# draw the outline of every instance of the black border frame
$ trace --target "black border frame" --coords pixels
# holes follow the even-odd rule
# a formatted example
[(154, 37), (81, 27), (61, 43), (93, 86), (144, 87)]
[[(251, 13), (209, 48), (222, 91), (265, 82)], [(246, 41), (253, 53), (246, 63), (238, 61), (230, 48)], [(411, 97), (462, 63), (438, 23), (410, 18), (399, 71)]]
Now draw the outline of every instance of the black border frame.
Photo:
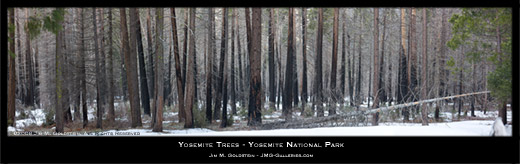
[[(513, 137), (507, 137), (296, 137), (185, 137), (7, 137), (6, 114), (7, 90), (7, 29), (7, 7), (174, 7), (185, 7), (189, 6), (206, 7), (220, 7), (224, 6), (235, 7), (253, 6), (258, 7), (286, 7), (290, 6), (301, 7), (333, 7), (337, 6), (352, 7), (511, 7), (513, 11), (513, 62), (518, 62), (518, 30), (519, 10), (517, 2), (504, 0), (497, 1), (443, 0), (425, 2), (413, 0), (402, 0), (392, 1), (374, 0), (334, 2), (281, 0), (273, 4), (261, 1), (254, 3), (247, 1), (234, 0), (203, 2), (191, 1), (161, 1), (157, 0), (136, 2), (131, 2), (119, 0), (109, 1), (92, 0), (86, 1), (72, 1), (11, 0), (2, 2), (1, 15), (2, 71), (2, 83), (0, 100), (2, 101), (1, 124), (1, 162), (56, 162), (60, 163), (79, 162), (113, 162), (117, 163), (158, 162), (250, 162), (254, 163), (265, 162), (311, 163), (316, 162), (407, 162), (428, 162), (487, 163), (492, 162), (519, 163), (520, 145), (518, 125), (518, 103), (520, 91), (518, 87), (518, 65), (513, 64), (513, 95), (512, 99), (513, 123)], [(179, 148), (177, 141), (186, 142), (237, 142), (241, 143), (254, 142), (309, 142), (322, 143), (327, 141), (345, 143), (345, 148), (258, 148), (252, 149), (247, 147), (233, 148)], [(244, 153), (313, 153), (315, 158), (208, 158), (209, 153), (231, 153), (229, 152)], [(161, 151), (153, 151), (156, 147), (161, 147)]]

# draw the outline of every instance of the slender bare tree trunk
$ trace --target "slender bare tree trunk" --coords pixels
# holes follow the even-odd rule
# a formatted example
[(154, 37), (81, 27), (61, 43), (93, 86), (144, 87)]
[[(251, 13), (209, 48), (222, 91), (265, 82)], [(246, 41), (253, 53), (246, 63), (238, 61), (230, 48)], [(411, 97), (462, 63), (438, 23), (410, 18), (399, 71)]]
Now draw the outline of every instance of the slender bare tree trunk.
[[(147, 35), (148, 55), (149, 61), (148, 59), (149, 66), (148, 71), (149, 69), (149, 75), (148, 80), (150, 80), (148, 84), (150, 84), (149, 89), (148, 87), (149, 93), (149, 95), (154, 95), (154, 89), (155, 85), (154, 78), (154, 59), (153, 61), (154, 52), (152, 31), (151, 18), (151, 9), (150, 7), (147, 11)], [(179, 116), (182, 116), (182, 113), (179, 112)]]
[[(243, 66), (242, 54), (243, 56), (242, 50), (240, 36), (240, 27), (238, 23), (239, 17), (239, 15), (237, 15), (237, 19), (235, 23), (236, 23), (237, 29), (237, 46), (239, 67), (239, 73), (238, 82), (239, 82), (238, 86), (239, 100), (242, 107), (244, 106), (245, 102), (244, 90), (245, 86), (244, 82), (243, 73)], [(214, 34), (211, 34), (213, 37), (214, 38)], [(214, 46), (214, 42), (209, 44), (213, 44)], [(212, 27), (213, 29), (214, 32), (214, 27)], [(213, 51), (216, 51), (214, 48)], [(238, 14), (239, 14), (238, 10), (237, 13)]]
[[(357, 73), (356, 92), (356, 96), (355, 100), (356, 102), (355, 104), (358, 108), (359, 110), (359, 106), (360, 106), (362, 102), (361, 87), (361, 81), (362, 77), (361, 70), (362, 66), (361, 68), (362, 47), (361, 49), (362, 41), (362, 36), (363, 35), (359, 34), (358, 39), (359, 39), (358, 46), (358, 60), (357, 65), (358, 63)], [(363, 25), (361, 22), (363, 22), (363, 17), (361, 17), (360, 20), (361, 27), (362, 29)]]
[(379, 10), (378, 8), (374, 8), (374, 66), (373, 83), (373, 91), (374, 101), (372, 107), (373, 108), (378, 108), (379, 106), (379, 75), (380, 77), (379, 62)]
[[(401, 24), (400, 28), (401, 34), (400, 32), (401, 40), (400, 50), (399, 61), (398, 75), (397, 92), (397, 102), (400, 103), (404, 103), (407, 96), (406, 95), (408, 92), (408, 87), (407, 60), (407, 52), (408, 52), (406, 43), (407, 33), (406, 34), (405, 15), (406, 13), (404, 8), (400, 8), (401, 14)], [(409, 119), (409, 115), (408, 108), (404, 108), (402, 112), (402, 114), (404, 117), (404, 122), (407, 122)]]
[(96, 100), (97, 110), (96, 115), (97, 119), (96, 124), (96, 128), (98, 128), (102, 129), (102, 118), (104, 105), (104, 101), (101, 92), (102, 94), (102, 86), (101, 67), (100, 58), (99, 41), (97, 26), (96, 14), (97, 12), (95, 8), (92, 8), (92, 16), (94, 31), (94, 45), (96, 68), (96, 85), (97, 93)]
[[(136, 43), (136, 39), (137, 37), (135, 33), (130, 33), (130, 38), (128, 35), (128, 31), (126, 17), (126, 11), (125, 7), (120, 9), (120, 14), (122, 38), (123, 51), (125, 58), (125, 62), (128, 84), (128, 90), (130, 98), (131, 114), (131, 127), (133, 128), (142, 126), (141, 116), (140, 111), (140, 101), (138, 87), (137, 64), (135, 56), (136, 54), (135, 46), (130, 46), (129, 42), (130, 43)], [(130, 31), (136, 31), (135, 27), (137, 19), (130, 19), (131, 29)], [(136, 12), (137, 8), (130, 8), (131, 12)]]
[[(14, 41), (15, 37), (15, 33), (14, 30), (9, 30), (8, 34), (9, 36), (9, 77), (8, 98), (8, 125), (11, 126), (16, 127), (15, 114), (15, 100), (16, 80), (16, 65), (15, 56), (16, 58), (15, 49), (15, 45)], [(15, 18), (14, 12), (14, 8), (9, 8), (8, 11), (9, 22), (9, 26), (15, 26), (14, 23), (14, 16)]]
[[(383, 80), (385, 75), (387, 71), (383, 68), (385, 68), (384, 64), (385, 64), (385, 48), (386, 28), (386, 19), (387, 15), (386, 12), (386, 8), (383, 13), (383, 32), (382, 37), (380, 41), (381, 47), (381, 54), (379, 58), (379, 77), (378, 75), (379, 82), (378, 93), (378, 97), (381, 103), (386, 103), (388, 100), (388, 96), (387, 94), (391, 93), (391, 89), (389, 89), (388, 93), (386, 92), (385, 81)], [(390, 74), (391, 70), (390, 66), (389, 67), (389, 69), (388, 74)], [(387, 77), (391, 78), (391, 75), (389, 75)], [(391, 83), (391, 79), (387, 81)], [(389, 63), (387, 64), (390, 65), (390, 61), (386, 63)]]
[[(231, 93), (230, 94), (231, 102), (232, 114), (237, 114), (236, 108), (236, 104), (235, 85), (235, 68), (234, 70), (235, 64), (235, 50), (234, 48), (235, 44), (234, 40), (235, 36), (235, 30), (234, 25), (232, 25), (231, 30), (231, 35), (232, 33), (231, 40), (231, 56), (230, 61), (231, 59), (230, 70), (230, 83), (231, 87), (230, 89)], [(233, 13), (232, 14), (232, 21), (237, 22), (236, 17), (236, 13), (237, 11), (233, 9), (231, 9)]]
[(108, 116), (107, 118), (111, 124), (113, 124), (115, 120), (114, 99), (115, 88), (114, 81), (113, 59), (113, 43), (112, 32), (113, 34), (112, 25), (112, 9), (110, 8), (108, 9), (109, 29), (109, 49), (108, 64), (109, 62), (108, 69), (109, 86), (108, 99)]
[(298, 95), (293, 95), (293, 87), (297, 86), (293, 86), (294, 74), (293, 65), (295, 61), (293, 60), (294, 52), (293, 42), (294, 38), (294, 33), (293, 29), (294, 23), (294, 8), (289, 8), (288, 26), (287, 57), (286, 63), (285, 80), (286, 78), (285, 83), (283, 95), (283, 100), (282, 104), (283, 108), (283, 115), (286, 121), (287, 120), (291, 120), (292, 115), (292, 111), (293, 105), (292, 107), (293, 96), (297, 96)]
[(336, 113), (336, 104), (338, 97), (339, 99), (338, 92), (336, 86), (337, 77), (336, 79), (337, 72), (338, 44), (338, 38), (339, 32), (338, 28), (339, 24), (339, 8), (334, 8), (333, 35), (333, 41), (332, 58), (331, 63), (332, 61), (331, 71), (330, 90), (332, 103), (330, 104), (328, 116), (337, 114)]
[(184, 31), (184, 36), (183, 53), (183, 60), (182, 64), (183, 86), (185, 92), (186, 86), (185, 84), (187, 79), (186, 78), (187, 65), (188, 41), (188, 26), (189, 24), (188, 19), (189, 13), (188, 8), (185, 8), (185, 14)]
[[(26, 54), (25, 54), (27, 66), (26, 73), (28, 77), (27, 78), (27, 83), (28, 87), (26, 97), (25, 99), (26, 105), (33, 106), (34, 106), (34, 92), (35, 88), (34, 83), (34, 77), (31, 50), (31, 43), (30, 34), (28, 28), (26, 28)], [(25, 11), (26, 19), (26, 26), (27, 26), (29, 15), (28, 9), (26, 7)]]
[(269, 14), (269, 21), (268, 34), (269, 32), (268, 39), (268, 55), (269, 75), (269, 108), (273, 109), (274, 107), (275, 109), (276, 93), (275, 79), (274, 56), (274, 43), (275, 33), (274, 35), (275, 30), (273, 29), (275, 25), (274, 24), (274, 10), (275, 9), (271, 8)]
[[(252, 11), (252, 22), (251, 20), (252, 27), (250, 30), (250, 45), (251, 45), (250, 49), (249, 62), (251, 75), (250, 86), (249, 102), (248, 119), (248, 126), (256, 126), (262, 124), (261, 111), (261, 103), (262, 99), (261, 92), (261, 75), (260, 77), (261, 71), (261, 39), (261, 8), (253, 8)], [(246, 11), (249, 10), (246, 7)], [(246, 18), (248, 13), (246, 12)]]
[(379, 86), (379, 60), (379, 10), (378, 8), (374, 8), (374, 77), (371, 79), (373, 80), (372, 84), (375, 85), (371, 88), (374, 90), (374, 102), (372, 106), (372, 108), (378, 108), (379, 106), (379, 94), (378, 90)]
[(193, 68), (196, 53), (195, 50), (196, 46), (195, 45), (195, 8), (190, 8), (190, 31), (191, 29), (189, 40), (190, 47), (189, 52), (189, 58), (188, 62), (189, 66), (187, 71), (186, 88), (186, 119), (185, 123), (184, 128), (193, 128), (193, 116), (192, 118), (193, 113), (192, 111), (193, 109), (198, 110), (198, 108), (193, 106), (196, 104), (195, 89), (196, 85), (195, 84), (195, 73), (194, 66)]
[(88, 121), (87, 101), (86, 92), (87, 92), (86, 87), (86, 77), (85, 52), (85, 38), (84, 33), (85, 29), (84, 22), (84, 10), (86, 9), (81, 8), (81, 19), (80, 18), (81, 26), (80, 24), (81, 31), (80, 46), (79, 50), (80, 62), (80, 75), (81, 85), (80, 83), (81, 93), (82, 112), (83, 122), (83, 128), (87, 127)]
[(339, 102), (340, 100), (342, 107), (344, 103), (344, 98), (346, 94), (346, 52), (345, 48), (346, 46), (346, 15), (344, 11), (343, 13), (343, 19), (345, 20), (342, 27), (342, 41), (341, 52), (342, 50), (341, 58), (340, 83), (341, 81), (340, 88), (340, 96)]
[[(136, 42), (131, 44), (137, 46), (137, 52), (139, 63), (140, 87), (141, 103), (143, 107), (143, 110), (144, 114), (150, 116), (150, 97), (148, 87), (148, 80), (146, 76), (146, 72), (143, 46), (142, 41), (141, 27), (140, 23), (139, 8), (135, 13), (131, 13), (133, 18), (136, 19), (136, 31), (132, 31), (136, 33), (137, 40), (136, 38)], [(153, 87), (156, 84), (152, 84)], [(154, 76), (151, 77), (155, 77), (155, 74)]]
[[(60, 29), (56, 35), (56, 57), (55, 61), (56, 75), (56, 106), (55, 104), (56, 111), (55, 116), (56, 128), (56, 132), (64, 132), (64, 104), (65, 98), (63, 95), (63, 77), (64, 62), (63, 55), (64, 45), (63, 41), (64, 37), (64, 31)], [(63, 22), (60, 22), (57, 24), (63, 28)], [(64, 10), (62, 9), (55, 9), (58, 10)]]
[[(214, 9), (212, 8), (208, 8), (208, 15), (209, 19), (208, 32), (209, 43), (208, 48), (208, 63), (206, 76), (206, 119), (208, 123), (211, 123), (212, 119), (212, 109), (211, 111), (212, 105), (212, 87), (213, 81), (212, 83), (213, 75), (213, 57), (215, 53), (215, 48), (214, 21), (215, 20), (214, 15)], [(172, 16), (172, 18), (172, 24), (174, 21)]]
[(323, 95), (322, 97), (323, 92), (322, 75), (322, 56), (323, 25), (323, 9), (319, 7), (318, 12), (318, 25), (316, 43), (315, 71), (316, 72), (314, 85), (315, 99), (314, 105), (317, 106), (317, 117), (323, 117), (324, 113), (322, 103)]
[[(428, 58), (427, 51), (427, 33), (428, 35), (427, 28), (427, 16), (426, 12), (427, 10), (425, 7), (422, 12), (423, 20), (423, 34), (422, 57), (422, 70), (421, 77), (422, 75), (421, 86), (421, 99), (423, 100), (427, 99), (427, 62)], [(421, 112), (422, 118), (422, 123), (423, 127), (428, 125), (428, 121), (427, 104), (422, 104)]]
[(171, 18), (172, 28), (174, 52), (175, 65), (175, 69), (177, 84), (178, 105), (179, 117), (179, 123), (184, 122), (184, 118), (180, 116), (181, 111), (185, 111), (184, 95), (184, 91), (182, 88), (182, 79), (181, 68), (179, 51), (178, 38), (176, 24), (175, 8), (171, 8), (171, 13), (172, 17)]
[[(417, 42), (418, 40), (416, 34), (417, 34), (415, 25), (416, 21), (416, 9), (412, 7), (412, 12), (410, 20), (410, 33), (409, 38), (410, 36), (409, 42), (411, 42), (410, 47), (411, 47), (409, 55), (408, 66), (408, 82), (410, 90), (409, 89), (409, 94), (410, 96), (408, 101), (409, 101), (413, 102), (418, 100), (419, 96), (417, 94), (418, 79), (417, 78)], [(417, 111), (417, 107), (414, 107), (415, 111)]]
[[(156, 32), (156, 54), (155, 81), (156, 82), (155, 87), (154, 103), (155, 103), (153, 111), (152, 128), (153, 126), (152, 132), (162, 132), (163, 111), (164, 103), (164, 88), (163, 73), (164, 57), (165, 59), (163, 48), (163, 28), (164, 16), (162, 8), (156, 8)], [(138, 16), (136, 19), (139, 20)]]
[(307, 50), (306, 31), (306, 21), (307, 17), (306, 8), (302, 8), (302, 55), (303, 59), (302, 70), (302, 89), (301, 93), (302, 103), (302, 108), (301, 115), (304, 115), (305, 105), (307, 102), (308, 93), (307, 90), (308, 85), (307, 82), (307, 56), (306, 58)]
[[(223, 8), (222, 17), (223, 22), (222, 23), (222, 28), (221, 33), (222, 31), (221, 40), (221, 44), (218, 74), (217, 79), (217, 88), (215, 106), (213, 118), (216, 120), (221, 118), (220, 117), (221, 103), (228, 103), (226, 102), (222, 102), (222, 96), (223, 90), (222, 90), (224, 75), (224, 69), (225, 59), (227, 52), (227, 44), (228, 36), (227, 32), (228, 20), (227, 8)], [(221, 110), (225, 110), (227, 109), (223, 109)]]

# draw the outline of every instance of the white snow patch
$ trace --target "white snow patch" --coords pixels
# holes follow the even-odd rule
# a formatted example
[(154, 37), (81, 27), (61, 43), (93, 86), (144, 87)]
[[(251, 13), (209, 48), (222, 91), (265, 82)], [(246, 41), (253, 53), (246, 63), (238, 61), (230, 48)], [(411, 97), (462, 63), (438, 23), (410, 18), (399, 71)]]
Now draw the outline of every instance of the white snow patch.
[(16, 128), (23, 128), (30, 125), (35, 124), (35, 125), (40, 126), (45, 122), (45, 114), (43, 110), (44, 109), (33, 109), (35, 110), (24, 111), (27, 116), (27, 118), (26, 119), (16, 120)]
[(96, 114), (95, 116), (96, 112), (95, 109), (91, 106), (89, 107), (87, 107), (87, 117), (89, 121), (95, 120), (96, 118)]
[(420, 124), (404, 124), (400, 123), (388, 124), (380, 124), (380, 126), (356, 127), (329, 127), (323, 128), (301, 129), (287, 129), (267, 130), (245, 131), (232, 131), (220, 132), (198, 133), (191, 135), (198, 136), (202, 135), (205, 136), (488, 136), (491, 129), (492, 121), (462, 121), (464, 122), (446, 123), (432, 123), (428, 126), (423, 126)]
[(242, 120), (242, 117), (240, 116), (233, 115), (233, 120)]
[(8, 127), (8, 132), (22, 131), (23, 131), (25, 130), (15, 128), (11, 126)]
[(281, 112), (272, 112), (274, 113), (267, 115), (262, 116), (267, 119), (272, 119), (275, 118), (273, 119), (280, 118), (281, 114)]
[(224, 131), (213, 131), (208, 129), (198, 128), (194, 129), (172, 130), (165, 130), (162, 132), (151, 132), (151, 129), (131, 129), (118, 131), (114, 130), (105, 131), (104, 136), (110, 136), (111, 134), (114, 136), (168, 136), (489, 136), (492, 129), (493, 121), (489, 120), (484, 121), (466, 121), (447, 123), (430, 123), (429, 126), (422, 126), (421, 124), (407, 123), (382, 123), (378, 126), (356, 127), (331, 127), (304, 129), (287, 129), (265, 130)]

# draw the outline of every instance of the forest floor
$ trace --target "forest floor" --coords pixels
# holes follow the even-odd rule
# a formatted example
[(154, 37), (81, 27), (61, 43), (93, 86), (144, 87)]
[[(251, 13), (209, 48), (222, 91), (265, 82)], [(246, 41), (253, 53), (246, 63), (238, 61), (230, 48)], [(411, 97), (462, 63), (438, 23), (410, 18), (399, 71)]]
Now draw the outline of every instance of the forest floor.
[[(88, 113), (89, 123), (86, 128), (82, 128), (81, 120), (66, 124), (65, 128), (66, 136), (108, 136), (131, 135), (137, 134), (141, 136), (176, 136), (180, 135), (197, 136), (307, 136), (423, 136), (489, 136), (491, 131), (494, 120), (498, 117), (498, 111), (494, 110), (487, 111), (485, 115), (483, 111), (477, 110), (475, 112), (476, 117), (470, 117), (470, 112), (465, 110), (459, 118), (455, 112), (440, 112), (441, 119), (436, 122), (431, 119), (429, 126), (421, 126), (421, 122), (417, 121), (419, 116), (412, 116), (411, 122), (404, 123), (401, 117), (392, 112), (382, 113), (379, 126), (334, 127), (328, 127), (301, 129), (289, 129), (257, 130), (247, 126), (247, 111), (238, 105), (236, 114), (227, 119), (233, 124), (225, 128), (220, 128), (220, 120), (214, 120), (210, 125), (204, 121), (205, 111), (194, 111), (194, 121), (195, 128), (191, 129), (183, 129), (184, 123), (178, 123), (178, 112), (171, 107), (166, 107), (163, 116), (163, 132), (152, 132), (150, 125), (151, 117), (143, 114), (142, 117), (142, 127), (130, 128), (129, 116), (129, 104), (115, 103), (116, 121), (108, 126), (110, 124), (106, 121), (103, 122), (104, 128), (100, 129), (95, 128), (96, 119), (95, 116), (96, 112), (93, 105), (89, 105)], [(38, 136), (52, 134), (55, 128), (55, 124), (47, 124), (46, 122), (49, 118), (49, 112), (43, 109), (24, 109), (16, 111), (16, 127), (8, 127), (9, 136), (16, 136), (25, 135)], [(280, 121), (284, 120), (281, 113), (281, 109), (270, 109), (266, 106), (262, 116), (262, 123), (266, 123)], [(306, 116), (300, 116), (300, 112), (293, 112), (293, 118), (302, 119)], [(508, 123), (512, 121), (510, 109), (507, 114), (508, 116)], [(349, 111), (348, 106), (342, 110), (338, 110), (338, 113)], [(511, 135), (511, 126), (510, 124), (505, 126)], [(429, 113), (429, 118), (433, 118), (433, 111)], [(232, 114), (231, 107), (228, 107), (228, 113)], [(329, 112), (325, 110), (325, 116)], [(200, 105), (199, 109), (204, 109)]]

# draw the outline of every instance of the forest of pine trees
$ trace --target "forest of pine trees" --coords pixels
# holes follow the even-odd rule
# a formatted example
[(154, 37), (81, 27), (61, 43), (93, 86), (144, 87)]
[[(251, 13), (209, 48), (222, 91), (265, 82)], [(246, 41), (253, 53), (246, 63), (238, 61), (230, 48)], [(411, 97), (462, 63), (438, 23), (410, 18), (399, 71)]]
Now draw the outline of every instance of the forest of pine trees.
[[(440, 112), (453, 112), (459, 119), (475, 116), (474, 111), (497, 111), (505, 124), (512, 93), (512, 10), (508, 8), (292, 8), (8, 8), (8, 15), (8, 80), (8, 125), (16, 127), (16, 120), (24, 118), (14, 113), (26, 110), (43, 109), (46, 116), (43, 126), (58, 132), (100, 129), (147, 128), (159, 133), (164, 130), (201, 127), (217, 129), (226, 128), (240, 122), (245, 126), (256, 127), (266, 123), (265, 116), (280, 111), (282, 120), (289, 122), (304, 118), (321, 118), (354, 111), (363, 111), (400, 104), (476, 92), (490, 91), (490, 93), (438, 101), (398, 109), (393, 117), (398, 117), (400, 121), (427, 124), (439, 120)], [(372, 118), (384, 117), (378, 111)]]

